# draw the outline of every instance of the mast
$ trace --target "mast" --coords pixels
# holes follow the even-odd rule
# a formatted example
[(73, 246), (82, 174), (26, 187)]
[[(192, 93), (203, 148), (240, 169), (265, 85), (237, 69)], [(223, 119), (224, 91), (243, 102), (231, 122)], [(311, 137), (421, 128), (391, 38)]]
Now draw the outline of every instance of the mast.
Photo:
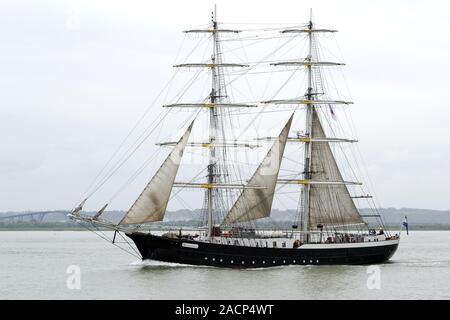
[[(187, 146), (198, 147), (205, 147), (209, 149), (207, 170), (206, 183), (181, 182), (175, 182), (173, 186), (184, 188), (201, 188), (205, 189), (204, 207), (206, 212), (206, 219), (207, 229), (206, 236), (210, 238), (213, 234), (214, 210), (220, 203), (222, 196), (222, 189), (237, 189), (260, 188), (262, 186), (248, 186), (240, 184), (232, 183), (223, 178), (227, 176), (227, 169), (222, 162), (226, 157), (225, 150), (229, 147), (241, 147), (250, 148), (257, 147), (247, 143), (236, 141), (230, 143), (226, 141), (223, 128), (224, 124), (222, 120), (224, 109), (233, 108), (237, 109), (251, 107), (257, 107), (257, 105), (246, 104), (242, 103), (230, 103), (226, 101), (227, 95), (223, 72), (224, 68), (242, 68), (249, 67), (249, 65), (236, 63), (224, 63), (221, 50), (220, 33), (237, 34), (240, 30), (220, 29), (217, 22), (217, 11), (215, 6), (211, 19), (211, 26), (207, 29), (194, 29), (183, 31), (186, 33), (200, 33), (212, 35), (212, 48), (211, 61), (198, 63), (186, 63), (174, 65), (177, 68), (206, 68), (211, 70), (211, 90), (208, 96), (207, 101), (199, 103), (179, 103), (164, 105), (164, 107), (173, 108), (207, 108), (209, 117), (209, 129), (207, 141), (196, 141), (192, 142)], [(173, 145), (176, 143), (170, 142), (158, 143), (162, 146)]]
[[(333, 115), (332, 105), (350, 105), (354, 103), (350, 101), (327, 99), (324, 95), (320, 71), (322, 67), (343, 66), (343, 63), (324, 61), (320, 61), (320, 56), (317, 50), (315, 33), (334, 33), (338, 30), (315, 28), (312, 19), (312, 10), (310, 11), (310, 20), (305, 27), (281, 30), (281, 33), (307, 35), (308, 45), (307, 57), (301, 60), (285, 61), (273, 63), (274, 66), (297, 66), (306, 68), (307, 76), (305, 96), (301, 98), (281, 99), (265, 101), (263, 103), (278, 105), (305, 105), (305, 134), (287, 138), (288, 142), (304, 143), (304, 158), (303, 179), (278, 179), (278, 183), (287, 184), (302, 185), (299, 209), (303, 242), (309, 242), (308, 232), (313, 229), (327, 227), (349, 225), (364, 224), (346, 185), (360, 185), (361, 183), (344, 179), (336, 162), (335, 157), (330, 147), (330, 143), (350, 143), (357, 142), (356, 140), (336, 137), (327, 137), (320, 120), (317, 109), (321, 106), (328, 106)], [(319, 94), (324, 97), (318, 99)], [(298, 225), (293, 225), (294, 229)]]
[[(229, 108), (258, 107), (255, 105), (228, 102), (223, 68), (248, 67), (248, 65), (235, 63), (223, 63), (219, 33), (239, 33), (239, 30), (218, 29), (216, 6), (211, 17), (211, 27), (207, 29), (198, 29), (183, 31), (187, 33), (210, 33), (212, 37), (212, 47), (211, 62), (177, 64), (173, 67), (206, 68), (211, 69), (211, 90), (207, 98), (198, 103), (179, 103), (164, 105), (164, 107), (189, 108), (208, 108), (209, 121), (208, 140), (187, 143), (193, 122), (179, 141), (158, 143), (161, 146), (176, 146), (119, 224), (136, 224), (163, 220), (172, 187), (205, 189), (204, 210), (207, 220), (207, 230), (206, 235), (209, 239), (214, 235), (213, 226), (214, 208), (218, 214), (222, 212), (220, 190), (239, 189), (243, 190), (222, 223), (229, 224), (269, 217), (276, 183), (301, 185), (300, 203), (301, 225), (305, 242), (309, 242), (308, 232), (319, 226), (352, 225), (364, 223), (352, 199), (370, 196), (351, 196), (346, 185), (358, 185), (362, 183), (344, 180), (328, 143), (341, 142), (356, 142), (356, 140), (334, 137), (327, 137), (320, 120), (317, 109), (322, 105), (328, 105), (333, 114), (331, 105), (348, 105), (354, 102), (339, 100), (330, 100), (317, 94), (324, 95), (320, 69), (326, 66), (340, 66), (345, 64), (336, 62), (320, 61), (320, 54), (317, 48), (317, 38), (313, 38), (313, 33), (332, 33), (336, 30), (314, 28), (311, 9), (309, 22), (300, 28), (284, 30), (280, 33), (308, 33), (308, 53), (306, 58), (296, 61), (285, 61), (272, 63), (273, 66), (295, 66), (306, 67), (307, 75), (307, 88), (304, 96), (287, 99), (263, 101), (274, 105), (306, 105), (305, 134), (294, 137), (289, 136), (291, 117), (251, 179), (247, 184), (239, 184), (221, 177), (227, 176), (226, 157), (225, 149), (229, 147), (256, 147), (247, 143), (240, 142), (228, 143), (224, 132), (223, 114), (221, 110)], [(206, 183), (191, 182), (181, 183), (174, 181), (180, 162), (173, 159), (172, 155), (181, 154), (186, 146), (209, 148)], [(277, 179), (286, 142), (304, 143), (304, 166), (301, 179)], [(269, 175), (262, 170), (278, 156), (277, 168)], [(94, 221), (103, 213), (108, 203), (93, 217)], [(82, 209), (85, 199), (73, 212), (74, 215)], [(281, 148), (281, 152), (274, 156), (275, 151)]]
[[(306, 242), (308, 242), (308, 236), (307, 232), (309, 228), (309, 219), (310, 197), (310, 184), (305, 184), (302, 189), (303, 203), (302, 231), (304, 231), (306, 235)], [(305, 140), (304, 161), (304, 179), (309, 180), (311, 177), (311, 141)], [(312, 138), (312, 115), (314, 107), (314, 103), (306, 106), (306, 122), (305, 129), (306, 137), (310, 139)], [(307, 82), (308, 80), (307, 94), (306, 95), (308, 100), (311, 101), (314, 99), (312, 84), (313, 84), (312, 73), (312, 65), (308, 63), (307, 68)], [(312, 32), (308, 32), (308, 55), (307, 60), (312, 63)], [(310, 20), (308, 24), (308, 30), (312, 30), (313, 26), (312, 17), (312, 9), (310, 9)]]
[[(212, 14), (213, 42), (212, 65), (211, 69), (212, 87), (210, 95), (210, 102), (213, 106), (216, 102), (216, 98), (220, 98), (219, 86), (217, 77), (220, 75), (214, 66), (217, 62), (218, 40), (217, 26), (217, 18), (216, 5)], [(209, 164), (207, 169), (208, 173), (207, 180), (208, 178), (208, 184), (212, 185), (215, 181), (215, 170), (216, 162), (215, 152), (216, 124), (217, 114), (216, 108), (209, 108), (210, 127), (209, 130), (209, 142), (211, 146), (209, 149)], [(207, 224), (208, 228), (207, 237), (212, 237), (212, 223), (213, 219), (212, 215), (213, 207), (213, 188), (207, 188), (206, 192), (207, 194)]]

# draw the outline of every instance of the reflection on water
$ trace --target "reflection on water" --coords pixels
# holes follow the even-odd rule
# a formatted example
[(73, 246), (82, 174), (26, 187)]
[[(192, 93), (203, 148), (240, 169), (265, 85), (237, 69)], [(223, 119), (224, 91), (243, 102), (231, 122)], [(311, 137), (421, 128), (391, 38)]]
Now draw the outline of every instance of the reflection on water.
[[(389, 262), (379, 265), (382, 288), (370, 290), (367, 286), (367, 266), (304, 266), (296, 265), (249, 269), (224, 269), (206, 266), (202, 267), (146, 260), (139, 261), (89, 232), (64, 231), (60, 232), (37, 231), (27, 232), (0, 232), (0, 298), (75, 299), (414, 299), (421, 298), (450, 299), (450, 231), (423, 231), (411, 232), (409, 237), (404, 236), (397, 252)], [(67, 269), (71, 265), (78, 265), (81, 271), (81, 290), (71, 290), (66, 287)]]

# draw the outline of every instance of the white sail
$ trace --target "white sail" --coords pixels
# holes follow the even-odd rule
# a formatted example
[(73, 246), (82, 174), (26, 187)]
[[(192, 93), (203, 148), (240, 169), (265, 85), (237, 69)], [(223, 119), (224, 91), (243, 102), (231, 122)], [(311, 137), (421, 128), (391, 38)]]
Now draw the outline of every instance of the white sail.
[[(318, 224), (325, 226), (332, 226), (364, 223), (353, 201), (345, 184), (311, 184), (310, 191), (309, 225), (310, 229), (316, 228)], [(318, 181), (343, 181), (343, 179), (328, 142), (313, 142), (311, 152), (311, 180)], [(326, 138), (325, 134), (316, 110), (313, 108), (312, 121), (312, 135), (313, 139)]]
[(184, 150), (191, 132), (193, 124), (193, 121), (184, 134), (147, 185), (135, 202), (128, 211), (126, 215), (119, 224), (136, 224), (163, 220), (169, 198)]
[(263, 189), (244, 189), (225, 218), (222, 224), (228, 224), (253, 220), (268, 217), (270, 213), (272, 205), (274, 193), (277, 182), (278, 175), (287, 139), (293, 116), (292, 114), (280, 134), (255, 172), (249, 181), (248, 186), (256, 185), (266, 187)]

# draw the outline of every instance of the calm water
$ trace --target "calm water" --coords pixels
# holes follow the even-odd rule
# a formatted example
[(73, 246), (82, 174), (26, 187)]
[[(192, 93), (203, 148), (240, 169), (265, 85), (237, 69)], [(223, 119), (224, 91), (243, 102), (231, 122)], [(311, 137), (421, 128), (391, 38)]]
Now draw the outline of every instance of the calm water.
[[(2, 231), (0, 235), (0, 298), (5, 299), (450, 299), (450, 231), (412, 231), (409, 236), (403, 235), (399, 249), (390, 262), (380, 265), (380, 289), (367, 289), (367, 266), (287, 266), (249, 270), (233, 270), (203, 267), (194, 267), (152, 262), (144, 263), (99, 238), (94, 233), (78, 231)], [(79, 265), (81, 272), (81, 289), (67, 289), (67, 268), (71, 265)]]

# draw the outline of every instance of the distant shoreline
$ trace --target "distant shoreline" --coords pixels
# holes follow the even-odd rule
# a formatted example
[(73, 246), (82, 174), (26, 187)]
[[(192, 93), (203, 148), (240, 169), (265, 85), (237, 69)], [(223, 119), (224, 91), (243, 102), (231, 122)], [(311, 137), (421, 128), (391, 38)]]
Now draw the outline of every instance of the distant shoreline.
[[(85, 225), (81, 225), (71, 220), (67, 217), (68, 211), (59, 211), (25, 212), (0, 212), (0, 231), (82, 231), (86, 230)], [(407, 216), (410, 230), (450, 230), (450, 210), (437, 210), (406, 208), (397, 209), (393, 208), (380, 208), (377, 211), (382, 218), (386, 229), (394, 233), (399, 231), (405, 216)], [(168, 211), (163, 222), (156, 222), (149, 226), (152, 230), (158, 230), (182, 228), (196, 228), (202, 224), (203, 218), (202, 210), (198, 209), (194, 210), (184, 210)], [(296, 210), (283, 210), (273, 209), (270, 217), (256, 221), (254, 226), (257, 228), (273, 228), (289, 230), (294, 220), (298, 219)], [(113, 210), (104, 212), (104, 220), (108, 221), (114, 224), (119, 222), (125, 214), (125, 211)], [(371, 227), (379, 228), (378, 219), (371, 218), (372, 210), (365, 208), (361, 208), (360, 211), (368, 225)], [(91, 216), (96, 213), (87, 211), (82, 215)]]

